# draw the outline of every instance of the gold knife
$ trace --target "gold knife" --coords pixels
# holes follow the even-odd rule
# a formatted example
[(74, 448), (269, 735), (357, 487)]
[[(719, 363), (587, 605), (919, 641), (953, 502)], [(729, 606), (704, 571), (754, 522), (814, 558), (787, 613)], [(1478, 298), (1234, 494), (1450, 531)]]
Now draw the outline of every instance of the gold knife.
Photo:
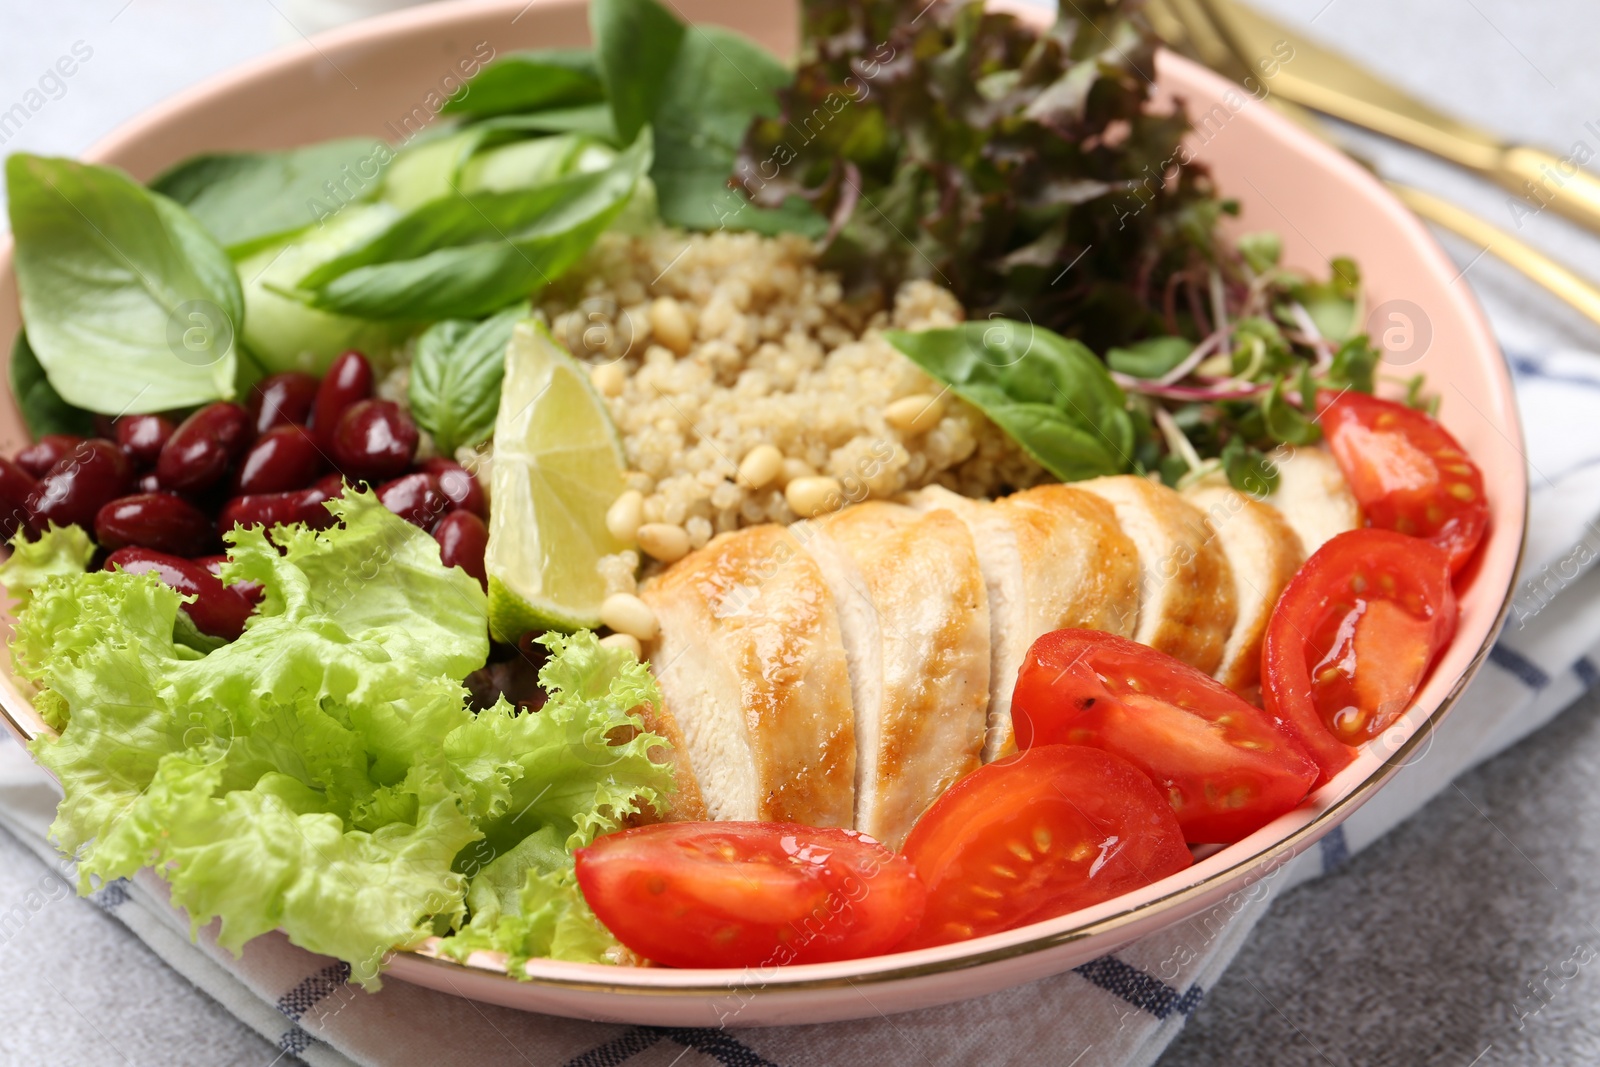
[[(1272, 93), (1325, 114), (1422, 149), (1472, 171), (1525, 199), (1530, 215), (1546, 206), (1600, 233), (1600, 180), (1580, 166), (1594, 153), (1587, 150), (1562, 158), (1535, 147), (1506, 143), (1492, 133), (1445, 114), (1335, 52), (1309, 41), (1296, 31), (1236, 0), (1168, 0), (1175, 9), (1192, 6), (1205, 12), (1211, 29), (1244, 63), (1272, 62), (1277, 72), (1266, 82)], [(1293, 59), (1284, 63), (1273, 51), (1287, 41), (1294, 49)], [(1199, 40), (1191, 33), (1191, 43), (1201, 55), (1212, 50), (1216, 42)], [(1589, 123), (1587, 129), (1600, 140), (1600, 123)]]

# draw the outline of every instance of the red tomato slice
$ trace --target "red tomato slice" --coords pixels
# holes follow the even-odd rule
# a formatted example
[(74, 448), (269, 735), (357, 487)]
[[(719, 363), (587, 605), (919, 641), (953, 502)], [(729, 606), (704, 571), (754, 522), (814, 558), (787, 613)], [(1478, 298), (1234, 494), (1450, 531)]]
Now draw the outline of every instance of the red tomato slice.
[(627, 948), (657, 963), (678, 967), (742, 967), (824, 962), (879, 954), (892, 948), (919, 924), (926, 895), (910, 863), (871, 838), (853, 831), (786, 824), (738, 822), (682, 822), (652, 825), (607, 835), (575, 853), (577, 880), (593, 912)]
[(1066, 629), (1044, 635), (1032, 646), (1021, 669), (1013, 699), (1013, 722), (1018, 748), (1054, 744), (1084, 745), (1114, 753), (1144, 771), (1166, 796), (1189, 843), (1234, 843), (1300, 803), (1318, 776), (1317, 766), (1290, 733), (1216, 680), (1162, 652), (1115, 635), (1094, 631)]
[(961, 779), (924, 813), (910, 834), (903, 850), (927, 889), (927, 905), (920, 927), (899, 946), (905, 949), (931, 946), (997, 932), (1068, 913), (1120, 895), (1191, 866), (1192, 859), (1171, 809), (1147, 777), (1128, 762), (1094, 748), (1052, 745), (1034, 748), (983, 767)]
[(1405, 710), (1433, 661), (1454, 634), (1457, 612), (1447, 552), (1427, 541), (1386, 530), (1362, 529), (1340, 534), (1319, 548), (1286, 587), (1270, 620), (1263, 644), (1263, 695), (1267, 712), (1289, 726), (1321, 769), (1319, 785), (1355, 758), (1354, 747), (1380, 734)]
[(1480, 470), (1439, 422), (1427, 414), (1398, 403), (1348, 391), (1324, 402), (1319, 418), (1331, 450), (1354, 495), (1374, 527), (1422, 537), (1440, 546), (1448, 555), (1452, 573), (1459, 572), (1471, 558), (1489, 523), (1489, 509)]

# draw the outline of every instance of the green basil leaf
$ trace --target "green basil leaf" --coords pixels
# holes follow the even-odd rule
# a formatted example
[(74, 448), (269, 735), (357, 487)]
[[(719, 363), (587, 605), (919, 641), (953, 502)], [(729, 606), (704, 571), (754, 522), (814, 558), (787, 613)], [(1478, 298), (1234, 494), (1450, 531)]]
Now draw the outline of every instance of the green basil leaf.
[(14, 343), (9, 371), (12, 394), (16, 400), (31, 436), (36, 439), (47, 434), (69, 434), (86, 437), (94, 436), (94, 424), (92, 415), (65, 402), (50, 384), (29, 343), (25, 332), (19, 332)]
[(776, 93), (793, 81), (793, 70), (757, 44), (729, 30), (709, 25), (686, 27), (655, 0), (593, 0), (591, 21), (617, 133), (626, 139), (647, 123), (653, 127), (655, 158), (651, 172), (662, 222), (691, 229), (741, 229), (764, 233), (799, 232), (818, 239), (827, 231), (827, 222), (801, 197), (788, 197), (778, 209), (758, 207), (728, 184), (744, 137), (756, 117), (775, 118), (780, 112)]
[(612, 110), (616, 132), (622, 141), (630, 144), (658, 112), (658, 106), (678, 56), (681, 44), (688, 35), (687, 28), (656, 0), (593, 0), (589, 10), (590, 22), (601, 79)]
[(1233, 488), (1257, 498), (1265, 498), (1277, 490), (1280, 477), (1277, 467), (1262, 451), (1249, 446), (1240, 438), (1233, 438), (1222, 448), (1221, 459), (1225, 474)]
[(1321, 440), (1321, 431), (1316, 422), (1306, 416), (1285, 394), (1285, 379), (1279, 378), (1274, 381), (1261, 406), (1267, 432), (1274, 440), (1295, 445), (1311, 445)]
[[(656, 158), (651, 175), (656, 184), (662, 219), (670, 224), (699, 229), (715, 229), (725, 224), (738, 228), (755, 228), (764, 210), (749, 204), (744, 195), (727, 188), (744, 135), (755, 118), (778, 115), (777, 91), (792, 82), (792, 71), (760, 46), (731, 31), (712, 26), (695, 27), (683, 41), (653, 113)], [(821, 222), (820, 216), (808, 208), (802, 218)]]
[(111, 168), (15, 153), (6, 163), (11, 225), (16, 241), (16, 273), (29, 340), (54, 389), (71, 405), (105, 414), (163, 411), (234, 397), (238, 364), (233, 338), (242, 326), (243, 302), (239, 280), (226, 253), (187, 210)]
[(431, 434), (440, 454), (449, 457), (461, 446), (478, 444), (492, 435), (498, 409), (505, 354), (515, 324), (530, 314), (527, 304), (518, 305), (480, 322), (449, 320), (430, 326), (418, 339), (409, 379), (409, 403), (417, 423)]
[(442, 108), (442, 113), (480, 116), (493, 116), (599, 102), (605, 99), (595, 54), (589, 49), (553, 49), (513, 52), (489, 64), (467, 83), (466, 91), (452, 97)]
[(1106, 361), (1112, 370), (1144, 379), (1156, 379), (1162, 377), (1183, 362), (1194, 350), (1193, 343), (1181, 337), (1155, 337), (1133, 344), (1127, 347), (1113, 348), (1107, 352)]
[(321, 266), (300, 280), (298, 295), (314, 308), (370, 319), (417, 322), (474, 317), (502, 308), (559, 276), (579, 258), (625, 207), (651, 160), (648, 129), (607, 168), (528, 190), (445, 197), (417, 208), (361, 246)]
[(1129, 470), (1135, 445), (1132, 421), (1123, 392), (1112, 380), (1103, 363), (1081, 344), (1027, 323), (998, 319), (917, 333), (891, 331), (885, 334), (890, 343), (962, 398), (975, 405), (1057, 478), (1067, 482)]
[(381, 187), (384, 170), (396, 154), (384, 141), (367, 138), (346, 138), (279, 152), (209, 154), (194, 157), (163, 173), (149, 187), (185, 206), (236, 258), (333, 216), (348, 203), (370, 201)]

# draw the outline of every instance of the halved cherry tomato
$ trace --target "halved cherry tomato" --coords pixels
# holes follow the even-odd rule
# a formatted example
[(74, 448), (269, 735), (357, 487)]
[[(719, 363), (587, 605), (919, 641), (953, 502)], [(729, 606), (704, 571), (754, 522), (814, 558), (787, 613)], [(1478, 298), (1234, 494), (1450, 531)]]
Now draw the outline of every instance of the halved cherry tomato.
[(1488, 525), (1489, 513), (1481, 472), (1443, 426), (1428, 414), (1397, 403), (1353, 391), (1337, 395), (1323, 394), (1319, 422), (1349, 487), (1374, 527), (1425, 538), (1447, 552), (1452, 573), (1460, 571), (1471, 558)]
[(1380, 734), (1404, 711), (1433, 661), (1454, 634), (1457, 609), (1446, 552), (1427, 541), (1386, 530), (1362, 529), (1343, 533), (1326, 542), (1302, 567), (1283, 592), (1271, 618), (1263, 644), (1263, 694), (1266, 711), (1290, 727), (1320, 768), (1319, 786), (1355, 757), (1354, 747)]
[(921, 816), (903, 848), (927, 889), (927, 907), (920, 926), (900, 945), (902, 949), (925, 947), (999, 932), (1071, 912), (1139, 888), (1191, 865), (1192, 859), (1172, 810), (1147, 776), (1127, 761), (1095, 748), (1054, 745), (1033, 748), (987, 765), (961, 779)]
[(925, 893), (910, 863), (871, 838), (851, 830), (752, 822), (682, 822), (651, 825), (607, 835), (575, 853), (577, 881), (595, 914), (626, 947), (657, 963), (680, 967), (743, 967), (825, 962), (888, 952), (916, 926), (923, 912)]
[(1189, 843), (1232, 843), (1300, 804), (1317, 778), (1317, 767), (1294, 737), (1222, 684), (1174, 657), (1122, 637), (1097, 631), (1064, 629), (1041, 636), (1030, 649), (1019, 674), (1013, 700), (1013, 722), (1018, 748), (1055, 744), (1084, 745), (1108, 751), (1132, 763), (1150, 777), (1167, 798)]

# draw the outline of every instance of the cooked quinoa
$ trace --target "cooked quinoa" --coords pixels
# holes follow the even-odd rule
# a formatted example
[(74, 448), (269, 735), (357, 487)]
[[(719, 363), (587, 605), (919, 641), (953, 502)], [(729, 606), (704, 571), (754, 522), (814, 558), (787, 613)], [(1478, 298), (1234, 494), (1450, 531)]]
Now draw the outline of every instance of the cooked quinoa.
[[(701, 548), (714, 534), (764, 522), (791, 523), (802, 515), (868, 499), (881, 499), (936, 482), (970, 496), (992, 496), (1005, 488), (1033, 485), (1047, 476), (1015, 443), (973, 408), (947, 392), (881, 337), (884, 328), (915, 330), (956, 325), (965, 315), (952, 293), (920, 280), (904, 286), (890, 309), (847, 301), (836, 276), (815, 266), (815, 245), (801, 237), (719, 233), (689, 235), (668, 229), (644, 237), (609, 233), (571, 274), (545, 295), (540, 306), (556, 338), (587, 363), (617, 425), (628, 465), (627, 486), (640, 495), (627, 526), (665, 524), (682, 529), (690, 548)], [(631, 590), (639, 557), (630, 551), (603, 564), (613, 590)], [(778, 469), (760, 485), (739, 476), (746, 458), (746, 475)]]

